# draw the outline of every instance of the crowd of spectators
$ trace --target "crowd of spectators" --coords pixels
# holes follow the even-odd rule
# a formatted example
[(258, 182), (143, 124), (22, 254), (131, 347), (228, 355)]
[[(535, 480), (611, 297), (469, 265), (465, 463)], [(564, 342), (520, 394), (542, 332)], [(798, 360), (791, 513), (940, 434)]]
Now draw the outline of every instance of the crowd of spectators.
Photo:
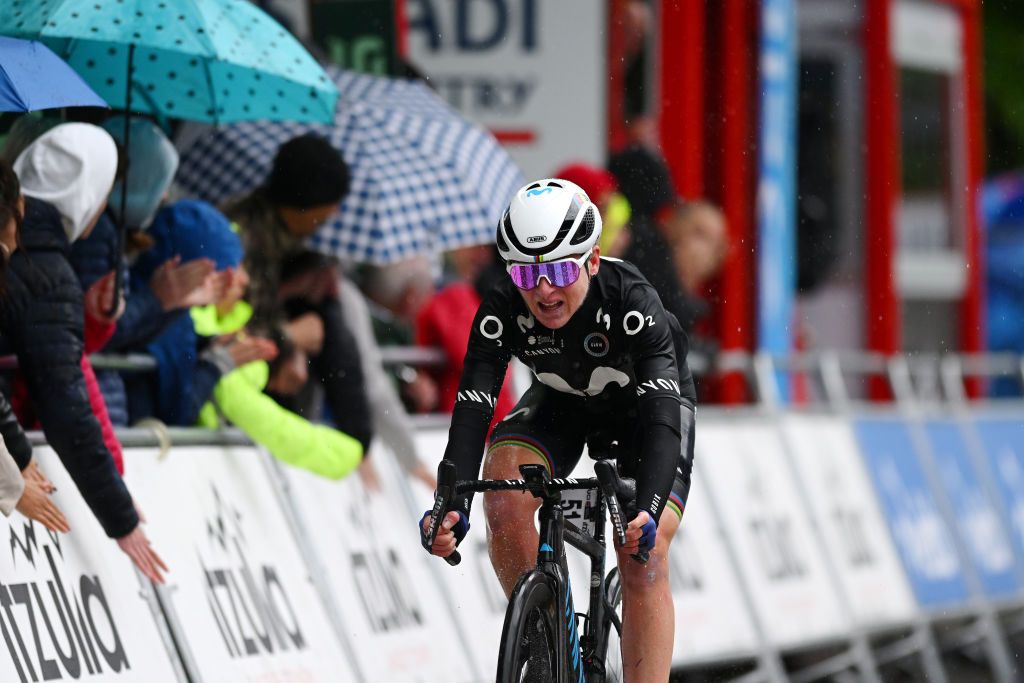
[[(389, 446), (408, 475), (432, 489), (435, 478), (416, 451), (410, 412), (449, 413), (454, 405), (469, 329), (483, 295), (506, 273), (492, 245), (481, 245), (385, 266), (342, 267), (336, 259), (307, 249), (306, 240), (332, 215), (349, 190), (348, 168), (339, 152), (311, 133), (282, 144), (264, 184), (218, 207), (180, 194), (173, 182), (179, 153), (161, 127), (146, 118), (115, 115), (97, 124), (25, 117), (9, 132), (0, 159), (0, 355), (17, 357), (0, 381), (0, 511), (17, 510), (54, 531), (69, 531), (69, 524), (50, 496), (53, 486), (36, 463), (25, 429), (41, 429), (103, 528), (149, 578), (160, 582), (166, 567), (145, 536), (140, 508), (121, 478), (127, 463), (115, 428), (158, 421), (168, 426), (239, 429), (281, 461), (334, 480), (357, 470), (371, 489), (380, 482), (369, 455), (377, 442)], [(554, 173), (581, 185), (605, 212), (604, 254), (634, 259), (663, 294), (668, 307), (691, 329), (701, 316), (702, 287), (722, 261), (725, 231), (721, 213), (708, 203), (677, 200), (663, 164), (654, 153), (638, 146), (613, 158), (607, 170), (575, 162)], [(382, 362), (381, 344), (419, 345), (442, 353), (443, 363), (386, 371)], [(145, 354), (156, 362), (153, 370), (94, 370), (89, 356), (96, 354)], [(511, 370), (496, 406), (495, 422), (512, 409), (515, 399)]]

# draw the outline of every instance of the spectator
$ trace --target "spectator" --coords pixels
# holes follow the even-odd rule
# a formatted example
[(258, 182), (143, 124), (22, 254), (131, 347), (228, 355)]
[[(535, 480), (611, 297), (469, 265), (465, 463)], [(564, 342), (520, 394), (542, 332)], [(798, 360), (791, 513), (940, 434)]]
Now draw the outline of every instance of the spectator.
[[(384, 369), (379, 345), (373, 331), (373, 324), (367, 302), (354, 282), (340, 274), (338, 284), (338, 290), (345, 322), (352, 333), (359, 349), (366, 389), (375, 430), (394, 453), (399, 463), (408, 475), (420, 481), (431, 490), (437, 487), (435, 477), (418, 456), (413, 433), (414, 429), (393, 383)], [(368, 463), (360, 470), (371, 487), (374, 483), (374, 475)]]
[(636, 266), (658, 291), (666, 310), (674, 314), (690, 338), (691, 347), (713, 352), (713, 346), (708, 340), (699, 338), (694, 333), (696, 323), (708, 313), (708, 306), (703, 297), (703, 286), (720, 270), (726, 251), (726, 232), (724, 216), (718, 208), (705, 201), (683, 202), (678, 201), (664, 207), (655, 219), (641, 222), (634, 231), (633, 240), (625, 258)]
[[(434, 293), (433, 277), (430, 264), (425, 258), (415, 257), (388, 266), (370, 267), (365, 272), (364, 289), (369, 299), (384, 309), (382, 315), (378, 315), (377, 339), (389, 344), (411, 346), (414, 342), (415, 321), (420, 311)], [(398, 378), (402, 383), (402, 394), (412, 412), (425, 413), (437, 410), (439, 397), (436, 384), (428, 373), (408, 366), (400, 369)]]
[[(670, 235), (673, 246), (673, 259), (678, 278), (685, 293), (694, 298), (703, 296), (703, 287), (721, 270), (727, 251), (728, 239), (724, 214), (718, 207), (704, 200), (697, 200), (684, 203), (678, 207), (668, 220), (667, 230)], [(695, 321), (679, 320), (688, 330)]]
[(72, 123), (56, 126), (27, 147), (14, 164), (26, 196), (22, 247), (11, 257), (7, 294), (0, 307), (0, 331), (13, 348), (47, 440), (60, 457), (79, 490), (106, 532), (150, 579), (162, 583), (163, 562), (152, 549), (140, 525), (136, 508), (117, 470), (89, 401), (81, 364), (83, 356), (83, 294), (67, 259), (69, 244), (91, 230), (104, 207), (114, 179), (117, 163), (116, 145), (107, 133), (93, 125)]
[[(455, 250), (452, 254), (452, 260), (463, 279), (450, 284), (432, 296), (418, 312), (415, 319), (416, 345), (439, 348), (445, 352), (445, 366), (428, 371), (438, 388), (438, 411), (451, 413), (455, 404), (472, 324), (484, 294), (476, 287), (490, 282), (486, 266), (499, 257), (493, 244), (483, 246), (486, 261), (479, 259), (477, 253), (482, 247), (471, 247)], [(509, 369), (499, 392), (491, 426), (500, 422), (515, 405), (512, 395)]]
[(598, 207), (603, 218), (603, 224), (600, 245), (602, 255), (618, 258), (624, 254), (628, 246), (629, 234), (625, 228), (630, 216), (629, 202), (619, 193), (616, 178), (610, 171), (583, 163), (574, 163), (561, 168), (552, 176), (574, 183), (584, 190), (593, 203)]
[[(202, 338), (197, 334), (191, 316), (182, 315), (146, 348), (157, 361), (156, 376), (132, 378), (129, 382), (132, 421), (153, 415), (168, 425), (191, 426), (197, 422), (202, 406), (208, 401), (221, 378), (235, 368), (256, 360), (268, 360), (276, 356), (276, 347), (268, 340), (257, 337), (217, 338)], [(210, 259), (228, 283), (232, 292), (244, 291), (249, 276), (241, 266), (242, 248), (240, 239), (230, 228), (226, 218), (211, 205), (197, 200), (182, 200), (159, 211), (150, 230), (155, 243), (153, 248), (141, 255), (133, 268), (133, 275), (147, 280), (155, 270), (170, 259), (177, 258), (186, 264), (196, 259)]]
[[(70, 528), (63, 514), (49, 496), (55, 488), (40, 471), (33, 460), (31, 446), (17, 421), (6, 397), (0, 394), (0, 460), (0, 512), (8, 517), (14, 508), (28, 518), (39, 522), (52, 531), (69, 532)], [(19, 236), (24, 208), (24, 202), (17, 177), (8, 163), (0, 160), (0, 298), (6, 294), (7, 269), (12, 255), (19, 247)]]
[[(266, 183), (245, 197), (228, 204), (224, 213), (239, 225), (245, 254), (245, 267), (251, 279), (248, 299), (253, 308), (251, 327), (257, 333), (267, 335), (277, 343), (283, 359), (274, 370), (294, 381), (302, 377), (293, 360), (308, 356), (310, 366), (323, 391), (337, 428), (357, 439), (367, 453), (372, 436), (372, 427), (357, 347), (344, 322), (335, 289), (338, 275), (335, 267), (294, 259), (305, 251), (303, 244), (335, 210), (348, 191), (349, 173), (341, 155), (324, 139), (314, 135), (303, 135), (281, 145)], [(282, 266), (290, 260), (300, 265), (286, 274)], [(296, 405), (286, 397), (278, 395), (286, 405)], [(285, 278), (301, 284), (289, 288)]]
[(671, 174), (664, 160), (648, 146), (634, 144), (611, 156), (607, 168), (616, 178), (619, 190), (628, 201), (631, 211), (631, 229), (638, 221), (644, 223), (650, 220), (660, 208), (674, 201), (676, 196)]
[[(151, 121), (135, 117), (131, 122), (130, 148), (127, 152), (131, 166), (126, 179), (116, 183), (110, 197), (110, 204), (89, 236), (72, 244), (71, 261), (82, 287), (86, 289), (110, 274), (114, 268), (128, 269), (126, 249), (145, 250), (153, 242), (143, 231), (148, 227), (168, 190), (178, 163), (178, 155), (170, 141)], [(129, 352), (142, 350), (185, 312), (190, 305), (207, 305), (224, 285), (223, 279), (214, 276), (214, 263), (208, 259), (196, 259), (184, 265), (172, 257), (145, 278), (124, 279), (125, 309), (113, 330), (87, 351)], [(124, 382), (120, 372), (108, 370), (96, 374), (113, 425), (128, 425), (128, 409)], [(122, 248), (115, 223), (125, 182), (128, 186), (125, 211), (125, 223), (128, 230), (128, 243)], [(117, 141), (123, 142), (124, 117), (116, 116), (103, 124)]]
[[(214, 429), (223, 422), (234, 424), (281, 461), (330, 479), (339, 479), (349, 474), (362, 461), (363, 449), (358, 441), (344, 433), (329, 427), (315, 424), (283, 407), (262, 391), (271, 380), (270, 366), (263, 360), (256, 360), (232, 370), (223, 376), (214, 388), (211, 400), (200, 413), (200, 425)], [(251, 307), (241, 299), (243, 287), (234, 287), (215, 305), (193, 308), (191, 315), (197, 333), (204, 336), (237, 335), (236, 339), (245, 339), (244, 327), (251, 315)]]

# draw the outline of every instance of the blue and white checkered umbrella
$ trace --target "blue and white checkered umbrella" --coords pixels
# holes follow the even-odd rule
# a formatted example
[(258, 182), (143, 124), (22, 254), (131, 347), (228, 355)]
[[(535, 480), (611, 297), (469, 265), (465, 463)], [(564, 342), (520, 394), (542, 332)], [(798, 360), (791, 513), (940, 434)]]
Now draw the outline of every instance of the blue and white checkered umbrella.
[(279, 122), (239, 123), (220, 127), (198, 140), (183, 156), (177, 180), (184, 189), (213, 203), (251, 190), (265, 180), (278, 147), (291, 138), (311, 131), (326, 137), (341, 151), (352, 172), (351, 192), (342, 202), (337, 213), (312, 239), (312, 247), (353, 261), (387, 264), (416, 255), (485, 243), (493, 240), (495, 225), (515, 190), (524, 183), (521, 173), (507, 153), (488, 132), (464, 119), (422, 82), (370, 76), (328, 68), (341, 93), (333, 126)]

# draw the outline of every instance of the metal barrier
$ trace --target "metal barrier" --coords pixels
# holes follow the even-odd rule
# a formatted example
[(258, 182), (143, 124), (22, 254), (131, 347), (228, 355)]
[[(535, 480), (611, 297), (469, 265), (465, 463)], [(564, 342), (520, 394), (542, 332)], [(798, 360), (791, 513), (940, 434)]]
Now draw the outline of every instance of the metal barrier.
[[(882, 356), (814, 352), (788, 357), (723, 353), (713, 364), (716, 372), (742, 372), (759, 402), (737, 409), (701, 406), (692, 497), (670, 559), (678, 624), (674, 664), (678, 671), (746, 668), (742, 681), (779, 683), (850, 677), (865, 681), (887, 680), (894, 666), (922, 671), (929, 681), (956, 680), (946, 652), (963, 652), (987, 666), (993, 681), (1021, 678), (1015, 656), (1015, 640), (1024, 632), (1024, 402), (970, 401), (966, 383), (975, 379), (1021, 375), (1021, 358), (1006, 356)], [(28, 562), (33, 541), (83, 596), (102, 589), (115, 630), (90, 628), (91, 637), (122, 637), (125, 656), (139, 676), (140, 639), (166, 645), (169, 663), (152, 655), (150, 680), (231, 680), (242, 669), (249, 675), (304, 676), (310, 680), (435, 680), (424, 677), (428, 666), (445, 680), (488, 680), (504, 607), (487, 560), (479, 505), (460, 571), (429, 560), (406, 528), (429, 501), (429, 491), (402, 475), (389, 451), (374, 454), (382, 470), (385, 500), (374, 500), (355, 476), (335, 484), (281, 466), (254, 447), (238, 429), (218, 431), (150, 426), (117, 431), (127, 450), (128, 483), (148, 512), (152, 541), (173, 558), (172, 585), (153, 594), (144, 581), (136, 591), (124, 559), (95, 526), (66, 475), (59, 475), (60, 503), (72, 510), (74, 534), (57, 541), (12, 522), (11, 566), (0, 560), (0, 602), (23, 595), (39, 611), (30, 587), (62, 584), (44, 562)], [(0, 611), (9, 663), (0, 651), (0, 679), (33, 680), (43, 664), (12, 635), (32, 632), (25, 613)], [(414, 416), (421, 455), (432, 468), (445, 448), (447, 415)], [(420, 670), (411, 664), (437, 631), (456, 631), (468, 652), (437, 652)], [(888, 404), (867, 403), (854, 387), (866, 376), (886, 378), (896, 398)], [(431, 362), (429, 353), (396, 351), (387, 362)], [(781, 388), (803, 383), (798, 406), (785, 402)], [(247, 577), (281, 579), (281, 592), (271, 585), (252, 587)], [(365, 515), (388, 520), (385, 531), (374, 532)], [(235, 555), (226, 532), (239, 514)], [(318, 654), (330, 651), (329, 633), (345, 655)], [(60, 467), (53, 455), (44, 456), (47, 472)], [(293, 621), (286, 605), (303, 612), (303, 622)], [(256, 630), (238, 619), (249, 608)], [(149, 609), (157, 626), (138, 624)], [(111, 669), (94, 655), (80, 660)], [(30, 433), (34, 444), (43, 445), (42, 434)]]

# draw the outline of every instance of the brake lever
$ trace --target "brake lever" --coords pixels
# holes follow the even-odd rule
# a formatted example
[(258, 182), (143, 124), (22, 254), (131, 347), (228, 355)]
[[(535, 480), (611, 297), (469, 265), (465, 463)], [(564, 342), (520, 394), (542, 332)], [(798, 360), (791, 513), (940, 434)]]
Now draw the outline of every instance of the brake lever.
[(616, 540), (619, 545), (624, 545), (626, 525), (625, 514), (619, 501), (616, 490), (616, 476), (613, 465), (605, 460), (600, 460), (595, 463), (595, 470), (600, 486), (601, 491), (608, 505)]
[[(454, 499), (457, 472), (454, 463), (443, 459), (438, 465), (437, 476), (437, 487), (435, 493), (435, 498), (427, 530), (428, 547), (432, 547), (440, 528), (442, 519)], [(457, 550), (443, 559), (451, 566), (457, 566), (461, 561), (461, 556)]]

